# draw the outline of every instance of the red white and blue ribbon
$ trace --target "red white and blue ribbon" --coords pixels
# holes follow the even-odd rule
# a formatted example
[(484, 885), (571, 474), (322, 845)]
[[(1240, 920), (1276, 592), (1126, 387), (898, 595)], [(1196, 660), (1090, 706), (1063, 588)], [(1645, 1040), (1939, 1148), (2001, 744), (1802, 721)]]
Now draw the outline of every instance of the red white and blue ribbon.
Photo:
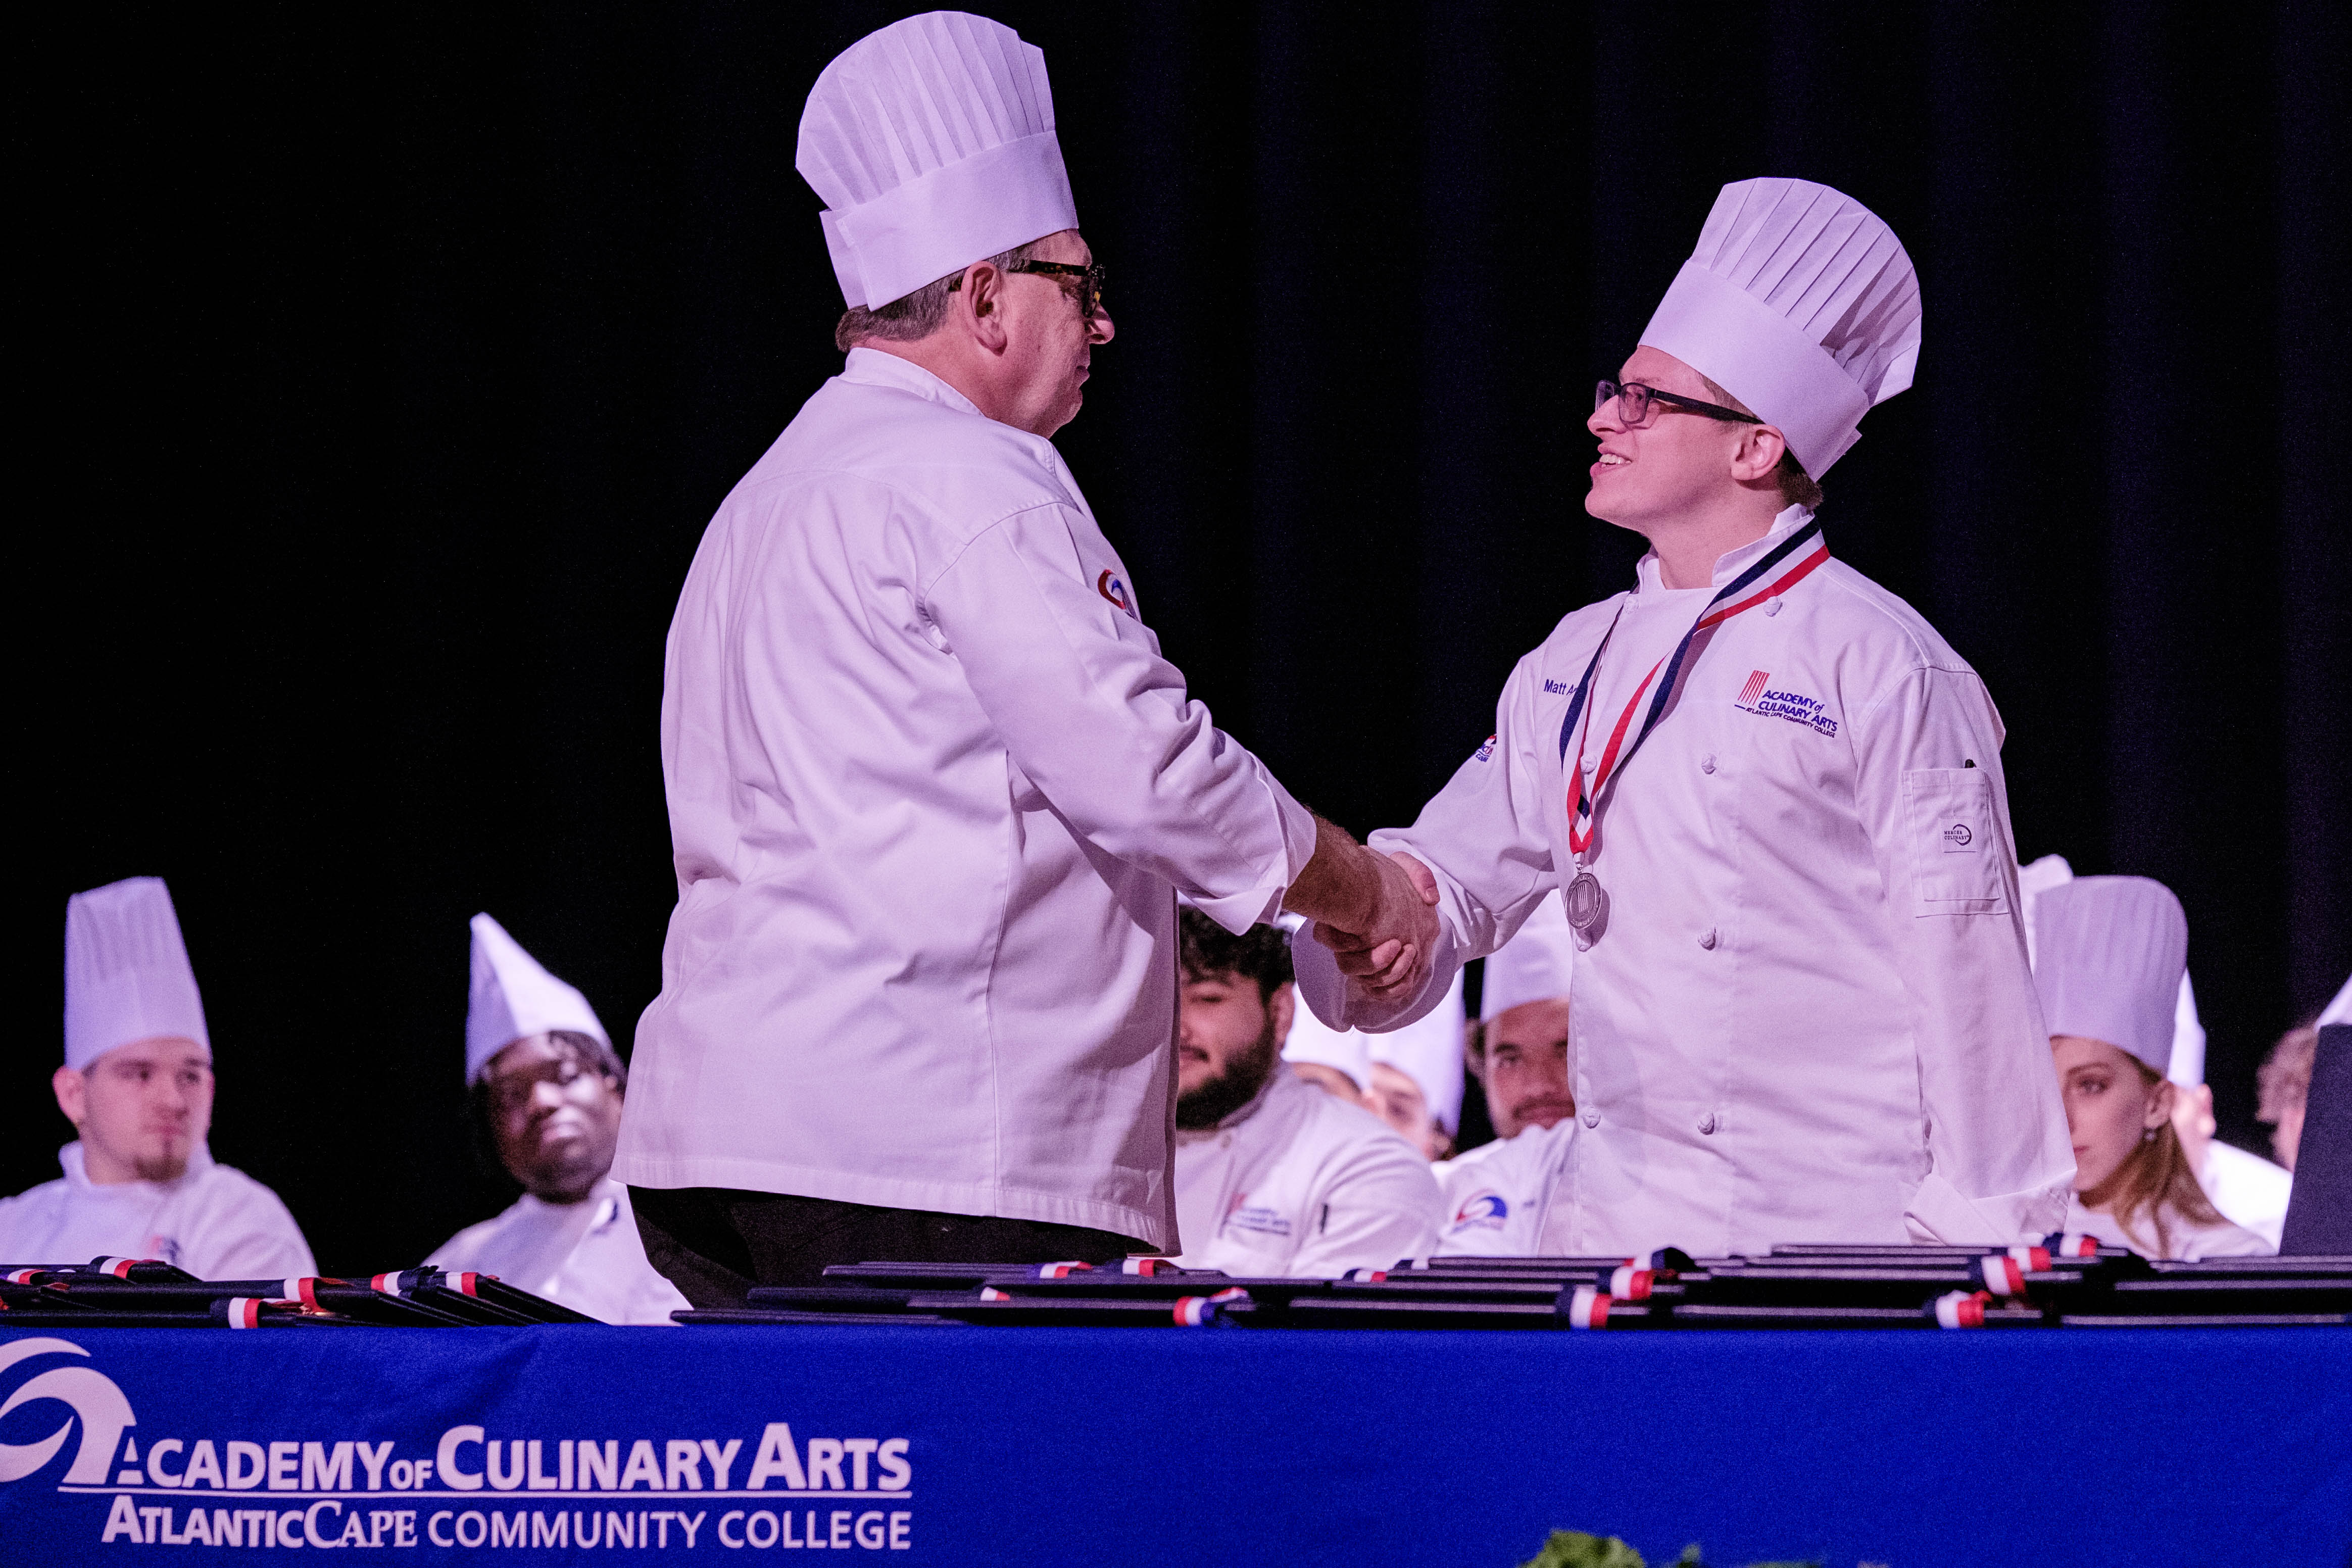
[(1385, 1281), (1389, 1277), (1388, 1270), (1357, 1267), (1347, 1271), (1343, 1278), (1345, 1281), (1358, 1283), (1374, 1283)]
[(2054, 1256), (2073, 1258), (2098, 1256), (2101, 1249), (2096, 1237), (2082, 1233), (2053, 1233), (2045, 1237), (2044, 1247)]
[(1641, 1300), (1650, 1298), (1655, 1276), (1654, 1271), (1645, 1268), (1636, 1268), (1629, 1264), (1620, 1266), (1612, 1272), (1606, 1295), (1618, 1300)]
[(1157, 1256), (1128, 1257), (1121, 1265), (1122, 1274), (1149, 1277), (1179, 1271), (1172, 1259)]
[[(1598, 802), (1611, 779), (1627, 764), (1664, 717), (1693, 641), (1699, 634), (1787, 591), (1830, 559), (1818, 520), (1807, 523), (1712, 597), (1701, 616), (1670, 655), (1661, 658), (1643, 679), (1612, 728), (1589, 791), (1584, 786), (1582, 762), (1592, 713), (1587, 702), (1595, 671), (1617, 626), (1614, 617), (1574, 691), (1559, 732), (1559, 752), (1570, 780), (1568, 805), (1570, 850), (1580, 858), (1591, 845), (1597, 825)], [(1619, 753), (1633, 715), (1663, 669), (1665, 675), (1631, 745)], [(1817, 546), (1771, 584), (1740, 597), (1756, 582), (1810, 542)], [(1574, 765), (1567, 765), (1570, 734), (1576, 736), (1577, 756)], [(1585, 721), (1581, 730), (1577, 727), (1580, 712)]]
[(1995, 1296), (2014, 1297), (2023, 1295), (2025, 1268), (2013, 1258), (2005, 1254), (1993, 1254), (1972, 1259), (1969, 1275)]
[(1612, 1300), (1611, 1295), (1588, 1285), (1573, 1287), (1559, 1310), (1572, 1330), (1587, 1330), (1605, 1327)]
[(1069, 1260), (1034, 1266), (1027, 1271), (1032, 1278), (1042, 1279), (1058, 1279), (1092, 1270), (1095, 1266), (1081, 1260)]
[(127, 1281), (131, 1268), (138, 1263), (151, 1260), (122, 1258), (104, 1258), (97, 1260), (94, 1266), (95, 1270)]
[(33, 1283), (36, 1275), (47, 1271), (35, 1268), (21, 1268), (9, 1272), (5, 1277), (6, 1281), (11, 1283), (26, 1284)]
[(1173, 1307), (1173, 1321), (1180, 1326), (1196, 1327), (1215, 1325), (1223, 1320), (1224, 1310), (1228, 1305), (1249, 1302), (1250, 1299), (1245, 1289), (1235, 1286), (1206, 1297), (1179, 1297)]
[(1984, 1321), (1984, 1309), (1988, 1297), (1984, 1291), (1969, 1292), (1953, 1290), (1937, 1299), (1930, 1310), (1939, 1326), (1946, 1329), (1982, 1328)]
[(226, 1300), (223, 1303), (223, 1313), (227, 1325), (234, 1329), (251, 1329), (259, 1327), (263, 1302), (257, 1299), (237, 1297)]

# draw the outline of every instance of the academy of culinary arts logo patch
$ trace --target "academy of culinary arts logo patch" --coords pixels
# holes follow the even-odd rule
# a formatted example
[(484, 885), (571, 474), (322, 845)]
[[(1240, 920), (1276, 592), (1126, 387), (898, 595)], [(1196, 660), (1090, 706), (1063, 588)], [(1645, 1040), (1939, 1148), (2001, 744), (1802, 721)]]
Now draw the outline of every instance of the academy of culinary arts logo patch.
[(1771, 687), (1769, 672), (1754, 670), (1734, 700), (1734, 706), (1741, 710), (1760, 715), (1780, 717), (1809, 727), (1826, 737), (1836, 736), (1839, 721), (1828, 714), (1825, 703), (1819, 699)]
[(1456, 1231), (1473, 1228), (1498, 1230), (1503, 1228), (1509, 1214), (1507, 1201), (1499, 1194), (1490, 1189), (1478, 1191), (1464, 1202), (1454, 1217), (1451, 1227)]

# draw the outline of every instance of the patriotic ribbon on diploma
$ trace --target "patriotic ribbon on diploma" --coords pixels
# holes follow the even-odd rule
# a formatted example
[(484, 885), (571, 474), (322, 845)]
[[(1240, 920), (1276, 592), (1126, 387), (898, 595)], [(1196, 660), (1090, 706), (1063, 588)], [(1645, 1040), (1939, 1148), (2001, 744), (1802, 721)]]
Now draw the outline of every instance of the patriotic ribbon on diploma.
[[(1594, 675), (1618, 623), (1614, 616), (1574, 691), (1559, 733), (1559, 752), (1565, 765), (1571, 734), (1576, 738), (1576, 764), (1569, 769), (1571, 792), (1568, 802), (1570, 850), (1581, 859), (1591, 845), (1597, 825), (1598, 801), (1610, 780), (1625, 767), (1662, 721), (1678, 684), (1692, 643), (1697, 636), (1787, 591), (1831, 558), (1818, 519), (1808, 522), (1711, 598), (1706, 609), (1673, 651), (1648, 672), (1614, 724), (1588, 793), (1584, 787), (1582, 763), (1591, 715), (1587, 704)], [(1633, 715), (1663, 669), (1664, 673), (1632, 745), (1622, 749)], [(1809, 544), (1814, 546), (1800, 562), (1766, 585), (1748, 594), (1748, 589)]]

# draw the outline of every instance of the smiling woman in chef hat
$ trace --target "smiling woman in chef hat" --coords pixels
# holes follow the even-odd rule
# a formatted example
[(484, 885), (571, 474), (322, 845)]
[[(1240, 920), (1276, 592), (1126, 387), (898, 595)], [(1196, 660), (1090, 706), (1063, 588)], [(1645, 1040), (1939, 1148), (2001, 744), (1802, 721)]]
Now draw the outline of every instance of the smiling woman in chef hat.
[(2134, 877), (2081, 878), (2040, 893), (2035, 912), (2035, 981), (2053, 1048), (2078, 1170), (2065, 1227), (2151, 1256), (2189, 1259), (2273, 1251), (2261, 1237), (2225, 1220), (2206, 1197), (2171, 1121), (2177, 1087), (2165, 1077), (2174, 1046), (2176, 1002), (2186, 962), (2187, 923), (2179, 900), (2158, 881)]

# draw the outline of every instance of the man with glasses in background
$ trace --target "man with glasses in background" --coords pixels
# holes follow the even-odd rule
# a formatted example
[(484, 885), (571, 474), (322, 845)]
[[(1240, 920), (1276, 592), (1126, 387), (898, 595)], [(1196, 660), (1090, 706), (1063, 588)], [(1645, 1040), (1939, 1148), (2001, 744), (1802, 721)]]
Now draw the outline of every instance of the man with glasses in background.
[(1373, 847), (1412, 854), (1437, 874), (1441, 928), (1432, 975), (1412, 1000), (1380, 999), (1302, 948), (1297, 984), (1320, 1013), (1378, 1030), (1433, 1005), (1451, 969), (1507, 942), (1544, 899), (1559, 898), (1576, 945), (1569, 1050), (1575, 1109), (1529, 1244), (1547, 1254), (1631, 1254), (1670, 1244), (1697, 1255), (1757, 1252), (1788, 1241), (2009, 1243), (2057, 1227), (2074, 1166), (2027, 958), (2000, 757), (2002, 726), (1979, 678), (1911, 607), (1832, 557), (1816, 518), (1822, 475), (1856, 440), (1863, 414), (1911, 383), (1920, 340), (1919, 289), (1910, 260), (1887, 226), (1850, 198), (1810, 182), (1762, 178), (1727, 186), (1631, 359), (1596, 391), (1589, 512), (1649, 539), (1634, 589), (1571, 614), (1513, 673), (1498, 706), (1496, 732), (1408, 829), (1373, 835)]
[(208, 1144), (216, 1083), (204, 1007), (169, 891), (162, 879), (142, 876), (75, 894), (67, 904), (64, 1062), (52, 1078), (58, 1105), (79, 1136), (59, 1152), (63, 1177), (0, 1201), (0, 1263), (23, 1266), (89, 1263), (100, 1257), (161, 1259), (207, 1280), (280, 1279), (315, 1275), (316, 1264), (290, 1213), (272, 1191), (246, 1173), (213, 1162)]
[(610, 1176), (628, 1079), (587, 998), (542, 966), (487, 912), (473, 916), (465, 1057), (470, 1127), (478, 1164), (511, 1179), (524, 1192), (506, 1211), (464, 1229), (435, 1250), (427, 1261), (446, 1270), (481, 1272), (607, 1323), (667, 1326), (688, 1301), (647, 1261), (625, 1185)]
[(828, 1263), (866, 1258), (996, 1261), (1107, 1260), (1132, 1249), (1178, 1249), (1171, 1163), (1177, 891), (1231, 932), (1297, 910), (1373, 985), (1402, 983), (1424, 959), (1434, 893), (1300, 806), (1251, 754), (1215, 729), (1142, 620), (1135, 587), (1049, 438), (1079, 411), (1093, 351), (1115, 336), (1062, 163), (1043, 54), (1000, 24), (957, 12), (900, 20), (852, 46), (820, 75), (802, 119), (797, 166), (827, 204), (822, 226), (847, 307), (835, 334), (847, 360), (719, 509), (688, 574), (667, 645), (661, 739), (679, 897), (664, 951), (664, 989), (640, 1023), (615, 1172), (629, 1183), (650, 1258), (698, 1306), (740, 1302), (751, 1285), (813, 1283)]

